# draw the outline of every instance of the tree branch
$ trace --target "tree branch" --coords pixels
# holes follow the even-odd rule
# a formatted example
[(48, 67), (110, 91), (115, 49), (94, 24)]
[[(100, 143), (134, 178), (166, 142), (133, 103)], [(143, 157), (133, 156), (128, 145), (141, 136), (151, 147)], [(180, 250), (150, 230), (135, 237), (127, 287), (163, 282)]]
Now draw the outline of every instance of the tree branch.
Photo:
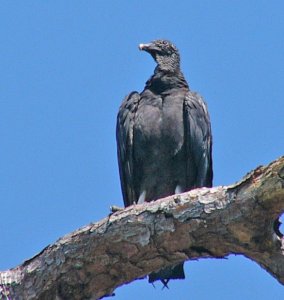
[(260, 167), (249, 173), (239, 182), (230, 186), (198, 189), (190, 192), (172, 196), (147, 204), (131, 206), (108, 217), (97, 223), (91, 224), (61, 238), (54, 244), (47, 247), (34, 257), (15, 268), (0, 273), (0, 294), (3, 299), (97, 299), (113, 293), (114, 289), (123, 284), (144, 276), (165, 266), (188, 260), (209, 257), (224, 257), (231, 253), (241, 254), (257, 262), (282, 284), (284, 284), (284, 239), (279, 230), (279, 217), (284, 210), (284, 156), (266, 167)]

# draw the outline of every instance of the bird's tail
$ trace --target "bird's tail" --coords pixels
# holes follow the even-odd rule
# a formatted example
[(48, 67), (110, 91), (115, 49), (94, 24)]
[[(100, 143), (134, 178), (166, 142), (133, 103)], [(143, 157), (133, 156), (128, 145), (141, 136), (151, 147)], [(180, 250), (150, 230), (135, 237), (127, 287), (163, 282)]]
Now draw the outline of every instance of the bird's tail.
[(183, 266), (183, 263), (180, 263), (180, 264), (172, 266), (167, 267), (160, 270), (156, 272), (149, 274), (149, 283), (152, 283), (158, 280), (159, 280), (163, 283), (164, 287), (168, 287), (167, 283), (168, 285), (169, 280), (174, 279), (184, 279), (185, 277)]

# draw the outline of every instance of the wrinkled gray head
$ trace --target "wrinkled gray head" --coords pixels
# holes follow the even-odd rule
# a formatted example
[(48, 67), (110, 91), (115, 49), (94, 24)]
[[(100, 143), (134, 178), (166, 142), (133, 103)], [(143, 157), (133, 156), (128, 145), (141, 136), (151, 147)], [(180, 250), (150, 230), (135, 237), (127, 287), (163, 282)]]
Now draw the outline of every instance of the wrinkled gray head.
[(180, 67), (180, 58), (178, 50), (174, 44), (167, 40), (156, 40), (146, 44), (139, 44), (139, 49), (147, 52), (151, 54), (151, 55), (157, 63), (160, 70), (173, 72), (179, 69)]

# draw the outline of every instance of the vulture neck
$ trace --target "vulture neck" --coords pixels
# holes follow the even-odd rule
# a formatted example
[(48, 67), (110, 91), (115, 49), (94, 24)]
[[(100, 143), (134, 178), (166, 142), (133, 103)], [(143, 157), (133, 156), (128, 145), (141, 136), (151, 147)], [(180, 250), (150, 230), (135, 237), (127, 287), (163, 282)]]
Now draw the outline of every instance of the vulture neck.
[(182, 88), (189, 89), (189, 87), (185, 79), (183, 74), (179, 68), (175, 69), (174, 71), (170, 70), (162, 70), (158, 64), (155, 69), (154, 73), (151, 77), (146, 83), (146, 85), (145, 89), (149, 89), (156, 94), (162, 93), (175, 88)]
[(177, 53), (175, 53), (170, 56), (156, 55), (155, 54), (154, 60), (156, 61), (157, 65), (155, 71), (155, 73), (157, 69), (161, 71), (174, 73), (180, 71), (180, 61), (179, 54)]

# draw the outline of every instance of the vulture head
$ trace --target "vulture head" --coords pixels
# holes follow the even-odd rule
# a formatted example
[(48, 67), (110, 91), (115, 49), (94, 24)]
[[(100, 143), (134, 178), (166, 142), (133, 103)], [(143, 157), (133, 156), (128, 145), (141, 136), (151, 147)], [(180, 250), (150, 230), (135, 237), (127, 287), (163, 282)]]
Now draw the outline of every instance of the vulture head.
[(158, 66), (159, 70), (165, 71), (168, 72), (174, 72), (180, 69), (180, 58), (178, 50), (174, 44), (167, 40), (156, 40), (146, 44), (139, 44), (139, 49), (148, 52), (153, 58), (156, 62)]

